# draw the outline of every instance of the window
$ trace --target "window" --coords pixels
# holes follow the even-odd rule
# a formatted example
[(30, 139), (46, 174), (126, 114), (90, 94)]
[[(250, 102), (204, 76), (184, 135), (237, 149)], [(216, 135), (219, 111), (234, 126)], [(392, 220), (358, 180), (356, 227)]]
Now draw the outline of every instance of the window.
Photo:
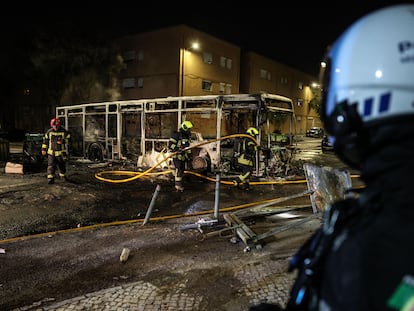
[(219, 92), (221, 93), (225, 93), (225, 90), (226, 84), (221, 82), (219, 84)]
[(229, 70), (232, 69), (232, 59), (227, 58), (226, 65), (228, 70), (229, 68)]
[(124, 62), (128, 62), (133, 61), (136, 57), (136, 52), (133, 50), (129, 50), (131, 51), (127, 51), (123, 53), (123, 60)]
[(225, 68), (226, 64), (226, 57), (222, 56), (220, 58), (220, 67)]
[(260, 72), (260, 78), (265, 79), (269, 81), (271, 81), (271, 73), (268, 71), (264, 69), (261, 69)]
[(141, 77), (137, 79), (137, 87), (139, 88), (143, 88), (144, 84), (144, 79)]
[(135, 79), (133, 78), (127, 78), (123, 80), (122, 85), (124, 89), (134, 88), (135, 86)]
[(203, 62), (207, 64), (212, 64), (213, 60), (213, 58), (212, 54), (207, 52), (203, 52)]
[(212, 90), (212, 82), (207, 80), (203, 80), (202, 83), (202, 90), (211, 92)]
[(219, 82), (219, 92), (225, 94), (231, 94), (232, 89), (232, 85), (230, 84), (225, 83), (221, 82), (220, 84)]
[(228, 70), (232, 69), (232, 59), (222, 56), (220, 58), (220, 67), (230, 69)]
[(219, 85), (219, 91), (220, 93), (224, 93), (226, 89), (226, 83), (220, 82)]
[(139, 52), (138, 50), (138, 61), (143, 61), (144, 59), (144, 53), (141, 49)]
[(232, 85), (230, 84), (226, 84), (226, 92), (224, 93), (229, 94), (233, 93), (232, 92)]

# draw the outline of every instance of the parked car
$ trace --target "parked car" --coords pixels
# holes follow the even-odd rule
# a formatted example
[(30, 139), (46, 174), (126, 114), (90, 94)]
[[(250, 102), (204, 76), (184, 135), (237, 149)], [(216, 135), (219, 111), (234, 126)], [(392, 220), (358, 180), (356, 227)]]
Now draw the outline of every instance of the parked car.
[(334, 147), (332, 139), (330, 139), (328, 135), (324, 135), (321, 142), (321, 146), (322, 152), (333, 151), (334, 151)]
[(320, 127), (312, 127), (306, 131), (306, 137), (321, 138), (324, 136), (324, 129)]

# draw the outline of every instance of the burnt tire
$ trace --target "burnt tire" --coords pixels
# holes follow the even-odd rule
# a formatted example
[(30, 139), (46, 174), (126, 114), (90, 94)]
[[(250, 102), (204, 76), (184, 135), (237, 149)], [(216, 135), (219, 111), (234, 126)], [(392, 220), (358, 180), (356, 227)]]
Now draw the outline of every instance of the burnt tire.
[(98, 143), (93, 143), (89, 146), (88, 151), (88, 159), (94, 162), (102, 162), (104, 159), (104, 149), (102, 145)]

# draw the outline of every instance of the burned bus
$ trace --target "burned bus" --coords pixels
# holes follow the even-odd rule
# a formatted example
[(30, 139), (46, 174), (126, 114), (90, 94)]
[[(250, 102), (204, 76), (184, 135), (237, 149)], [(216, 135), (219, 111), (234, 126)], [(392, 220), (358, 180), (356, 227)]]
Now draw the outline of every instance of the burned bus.
[(263, 93), (256, 94), (211, 95), (172, 97), (91, 103), (57, 107), (56, 114), (61, 120), (62, 124), (71, 132), (72, 140), (71, 156), (86, 158), (92, 161), (129, 161), (141, 167), (158, 165), (162, 168), (172, 164), (162, 160), (166, 158), (168, 141), (173, 131), (177, 130), (183, 121), (190, 120), (193, 124), (193, 166), (198, 169), (212, 172), (232, 170), (232, 147), (234, 143), (233, 135), (244, 134), (248, 127), (253, 126), (259, 130), (258, 140), (263, 150), (257, 164), (257, 174), (262, 174), (273, 161), (288, 161), (294, 147), (295, 127), (295, 117), (292, 99), (279, 95)]

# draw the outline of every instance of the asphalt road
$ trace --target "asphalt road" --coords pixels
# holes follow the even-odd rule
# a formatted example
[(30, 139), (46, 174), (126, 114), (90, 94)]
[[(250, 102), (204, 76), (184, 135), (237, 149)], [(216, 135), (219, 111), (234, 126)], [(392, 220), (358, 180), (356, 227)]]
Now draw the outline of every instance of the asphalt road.
[[(58, 180), (55, 185), (47, 185), (44, 171), (31, 174), (9, 176), (0, 172), (0, 225), (2, 234), (7, 238), (1, 241), (0, 268), (2, 275), (0, 282), (0, 310), (85, 310), (93, 308), (103, 310), (166, 310), (170, 308), (185, 310), (221, 310), (226, 311), (247, 310), (250, 305), (260, 302), (271, 302), (284, 304), (292, 278), (285, 270), (289, 257), (319, 225), (318, 217), (290, 227), (294, 222), (314, 215), (309, 197), (305, 195), (291, 200), (283, 200), (306, 191), (306, 184), (262, 185), (255, 187), (248, 193), (227, 185), (221, 187), (220, 206), (233, 208), (221, 214), (218, 226), (182, 230), (182, 227), (209, 218), (216, 199), (214, 183), (193, 179), (185, 193), (173, 193), (173, 183), (164, 179), (150, 222), (144, 226), (142, 220), (147, 211), (157, 183), (149, 179), (126, 184), (105, 184), (93, 178), (96, 170), (72, 164), (69, 168), (69, 183)], [(332, 154), (322, 154), (319, 139), (305, 138), (297, 144), (296, 157), (303, 161), (342, 168), (346, 167)], [(233, 212), (239, 213), (244, 225), (263, 238), (258, 244), (247, 241), (235, 229), (229, 230), (223, 216)], [(244, 215), (239, 208), (258, 200), (265, 205), (262, 209), (253, 208)], [(280, 210), (275, 214), (268, 201), (283, 198), (273, 208), (285, 209), (291, 206), (304, 208), (296, 211)], [(123, 248), (130, 249), (130, 258), (124, 263), (119, 262)], [(178, 218), (163, 218), (160, 222), (152, 219), (161, 215), (182, 215)], [(186, 214), (186, 212), (210, 211), (208, 214)]]

